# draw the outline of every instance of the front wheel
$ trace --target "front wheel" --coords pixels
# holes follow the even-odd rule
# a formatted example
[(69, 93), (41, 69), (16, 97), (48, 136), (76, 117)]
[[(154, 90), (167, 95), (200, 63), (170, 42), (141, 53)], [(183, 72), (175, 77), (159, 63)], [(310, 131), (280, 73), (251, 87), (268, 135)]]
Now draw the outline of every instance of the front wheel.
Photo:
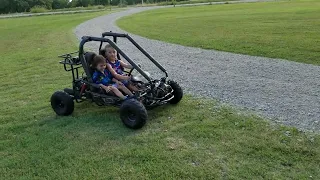
[(170, 80), (169, 79), (168, 83), (171, 87), (173, 89), (173, 93), (172, 94), (174, 95), (174, 99), (173, 97), (169, 102), (169, 103), (174, 104), (175, 104), (179, 103), (183, 96), (183, 91), (179, 84), (177, 82)]
[(67, 93), (63, 91), (56, 91), (51, 97), (51, 105), (53, 109), (56, 113), (57, 115), (66, 116), (72, 114), (72, 113), (74, 110), (74, 102), (71, 96)]
[(132, 129), (138, 129), (142, 128), (145, 124), (148, 116), (147, 113), (147, 112), (143, 104), (138, 101), (134, 99), (128, 99), (123, 102), (120, 108), (120, 117), (125, 126)]

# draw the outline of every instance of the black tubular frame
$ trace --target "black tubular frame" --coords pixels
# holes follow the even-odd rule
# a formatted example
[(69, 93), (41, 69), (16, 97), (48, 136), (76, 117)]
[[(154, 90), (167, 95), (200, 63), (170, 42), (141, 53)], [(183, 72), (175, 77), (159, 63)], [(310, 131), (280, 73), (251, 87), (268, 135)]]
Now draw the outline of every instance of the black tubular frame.
[[(167, 79), (168, 75), (166, 69), (160, 64), (148, 53), (135, 41), (127, 34), (119, 33), (108, 32), (104, 32), (103, 34), (102, 32), (102, 38), (109, 36), (113, 37), (113, 42), (116, 43), (117, 43), (117, 38), (119, 37), (128, 39), (133, 45), (137, 48), (152, 62), (163, 72), (164, 72)], [(101, 50), (103, 42), (100, 43), (99, 51)], [(127, 60), (127, 59), (124, 55), (123, 57)], [(116, 50), (119, 52), (117, 49)], [(120, 54), (122, 55), (121, 52)], [(128, 62), (131, 64), (129, 61)]]
[[(87, 36), (83, 36), (79, 46), (79, 58), (83, 66), (84, 70), (87, 75), (87, 76), (89, 79), (90, 82), (91, 80), (91, 75), (89, 71), (89, 67), (90, 68), (85, 59), (84, 51), (84, 47), (85, 43), (92, 41), (98, 41), (102, 43), (105, 42), (109, 43), (117, 52), (121, 55), (131, 64), (133, 68), (137, 70), (142, 76), (150, 82), (152, 81), (150, 77), (136, 64), (112, 41), (110, 39), (102, 37), (95, 37)], [(101, 44), (100, 47), (102, 46)]]
[[(72, 73), (73, 82), (77, 81), (75, 80), (78, 79), (79, 79), (79, 71), (78, 69), (82, 67), (81, 63), (80, 62), (76, 62), (73, 60), (78, 58), (71, 55), (79, 53), (77, 52), (79, 51), (75, 52), (74, 52), (58, 56), (59, 58), (63, 58), (65, 59), (59, 62), (59, 63), (64, 65), (64, 70), (67, 71), (71, 71)], [(67, 67), (68, 66), (70, 67)]]

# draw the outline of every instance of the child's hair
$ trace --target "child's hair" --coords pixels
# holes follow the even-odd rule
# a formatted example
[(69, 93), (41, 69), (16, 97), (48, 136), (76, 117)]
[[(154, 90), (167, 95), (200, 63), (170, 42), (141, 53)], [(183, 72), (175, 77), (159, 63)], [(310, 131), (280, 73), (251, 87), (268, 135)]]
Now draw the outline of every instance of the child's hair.
[(110, 48), (113, 49), (115, 49), (109, 44), (108, 43), (105, 47), (105, 51)]
[(101, 55), (98, 55), (94, 57), (93, 60), (92, 67), (95, 68), (96, 68), (98, 64), (103, 64), (101, 63), (106, 64), (106, 62), (105, 58)]
[(100, 50), (99, 54), (106, 58), (107, 58), (106, 55), (107, 49), (111, 49), (109, 48), (114, 49), (110, 44), (107, 44), (104, 48)]

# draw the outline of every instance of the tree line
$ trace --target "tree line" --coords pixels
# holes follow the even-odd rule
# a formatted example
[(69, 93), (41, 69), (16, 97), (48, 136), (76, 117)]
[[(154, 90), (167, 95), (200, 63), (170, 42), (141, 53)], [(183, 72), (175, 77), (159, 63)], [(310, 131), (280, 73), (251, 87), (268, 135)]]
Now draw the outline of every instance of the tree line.
[[(73, 1), (65, 0), (0, 0), (0, 13), (9, 13), (22, 12), (26, 12), (30, 11), (31, 8), (37, 6), (43, 7), (50, 10), (51, 9), (59, 9), (77, 7), (85, 7), (97, 5), (101, 5), (105, 6), (110, 4), (115, 6), (120, 4), (129, 5), (138, 4), (142, 2), (142, 0), (71, 0)], [(172, 1), (170, 0), (143, 0), (145, 4), (146, 3), (153, 3), (165, 1)]]
[(31, 8), (37, 6), (43, 7), (47, 9), (58, 9), (76, 7), (86, 7), (90, 5), (107, 5), (109, 1), (110, 0), (72, 0), (70, 3), (69, 0), (0, 0), (0, 13), (7, 13), (22, 12), (26, 12), (30, 11)]

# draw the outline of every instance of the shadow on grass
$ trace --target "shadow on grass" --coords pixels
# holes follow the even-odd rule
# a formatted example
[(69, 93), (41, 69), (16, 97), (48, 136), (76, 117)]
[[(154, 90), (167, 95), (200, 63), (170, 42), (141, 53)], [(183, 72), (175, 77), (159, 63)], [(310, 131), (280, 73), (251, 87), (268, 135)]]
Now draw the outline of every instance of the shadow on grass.
[[(120, 118), (119, 107), (107, 106), (98, 106), (94, 103), (86, 101), (85, 102), (76, 104), (74, 112), (71, 116), (60, 116), (54, 115), (29, 125), (27, 126), (36, 126), (55, 129), (60, 128), (61, 130), (70, 131), (70, 129), (82, 131), (86, 129), (86, 130), (91, 128), (92, 132), (99, 131), (103, 131), (107, 137), (114, 139), (120, 139), (126, 136), (132, 136), (141, 133), (146, 129), (144, 128), (137, 130), (133, 130), (128, 128), (124, 126)], [(174, 108), (174, 105), (167, 104), (148, 111), (148, 120), (145, 126), (152, 126), (153, 123), (158, 123), (160, 122), (156, 119), (166, 115), (164, 114), (168, 108)], [(52, 110), (52, 114), (54, 113)]]

